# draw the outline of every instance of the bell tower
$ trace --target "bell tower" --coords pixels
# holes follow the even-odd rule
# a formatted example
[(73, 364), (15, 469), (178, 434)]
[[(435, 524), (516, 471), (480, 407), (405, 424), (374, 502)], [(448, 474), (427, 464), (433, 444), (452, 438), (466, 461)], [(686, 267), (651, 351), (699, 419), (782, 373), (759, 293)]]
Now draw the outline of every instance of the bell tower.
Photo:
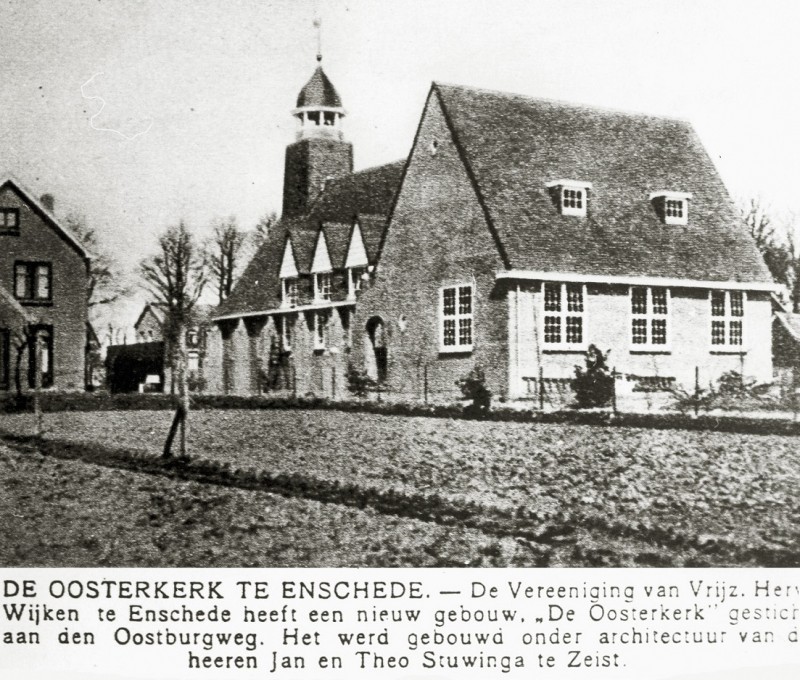
[(342, 177), (353, 172), (353, 155), (352, 144), (345, 140), (342, 129), (342, 121), (346, 114), (338, 93), (322, 68), (322, 54), (317, 53), (318, 64), (310, 79), (300, 91), (292, 114), (297, 120), (296, 141), (286, 148), (283, 199), (283, 216), (291, 216), (304, 213), (323, 190), (327, 180)]

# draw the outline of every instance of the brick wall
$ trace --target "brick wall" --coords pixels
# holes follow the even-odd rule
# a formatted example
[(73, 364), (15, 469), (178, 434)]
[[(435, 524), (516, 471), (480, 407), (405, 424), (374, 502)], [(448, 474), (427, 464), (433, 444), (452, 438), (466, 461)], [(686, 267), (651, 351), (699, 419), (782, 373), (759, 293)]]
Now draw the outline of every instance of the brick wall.
[[(503, 266), (475, 192), (449, 133), (442, 111), (434, 95), (427, 105), (405, 179), (396, 205), (374, 281), (361, 293), (354, 321), (354, 358), (369, 366), (372, 347), (365, 328), (372, 317), (381, 317), (385, 326), (388, 357), (388, 381), (391, 391), (408, 399), (422, 399), (427, 372), (427, 388), (430, 400), (446, 400), (461, 397), (455, 382), (477, 364), (484, 367), (490, 389), (496, 393), (504, 393), (507, 385), (507, 339), (508, 319), (505, 298), (498, 293), (494, 273)], [(472, 283), (474, 299), (474, 351), (466, 354), (443, 354), (439, 352), (439, 298), (441, 285)], [(436, 141), (436, 152), (431, 154), (431, 145)]]
[[(17, 261), (50, 262), (52, 274), (52, 304), (23, 304), (36, 322), (53, 326), (53, 367), (54, 389), (79, 390), (85, 387), (85, 363), (88, 275), (85, 261), (72, 245), (43, 219), (27, 201), (7, 184), (0, 192), (0, 207), (18, 208), (20, 224), (18, 235), (6, 234), (0, 235), (0, 282), (10, 293), (14, 294), (14, 266)], [(27, 386), (27, 370), (28, 360), (26, 355), (23, 359), (23, 387)], [(12, 348), (12, 372), (14, 362)]]

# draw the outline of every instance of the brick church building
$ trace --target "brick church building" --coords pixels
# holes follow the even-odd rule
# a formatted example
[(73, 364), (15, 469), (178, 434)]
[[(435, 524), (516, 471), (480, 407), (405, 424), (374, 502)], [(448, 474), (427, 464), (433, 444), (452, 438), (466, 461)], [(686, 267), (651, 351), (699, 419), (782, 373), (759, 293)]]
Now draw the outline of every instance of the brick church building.
[(217, 311), (206, 364), (210, 390), (239, 394), (283, 390), (343, 398), (348, 364), (363, 369), (395, 395), (408, 400), (457, 397), (456, 381), (476, 365), (484, 369), (490, 389), (498, 396), (525, 398), (539, 378), (568, 379), (590, 343), (611, 352), (610, 359), (620, 374), (693, 386), (697, 370), (704, 385), (731, 369), (765, 382), (772, 378), (770, 294), (774, 285), (714, 166), (688, 122), (435, 83), (431, 86), (410, 154), (406, 160), (354, 173), (352, 146), (342, 134), (343, 104), (320, 64), (300, 94), (294, 111), (298, 139), (286, 149), (282, 220), (247, 269), (231, 297)]

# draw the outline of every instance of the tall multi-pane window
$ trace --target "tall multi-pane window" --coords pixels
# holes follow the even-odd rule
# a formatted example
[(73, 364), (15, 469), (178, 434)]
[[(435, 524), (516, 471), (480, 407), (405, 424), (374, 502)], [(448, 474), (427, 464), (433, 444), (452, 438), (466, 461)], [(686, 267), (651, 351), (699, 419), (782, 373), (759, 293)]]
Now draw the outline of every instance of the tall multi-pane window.
[(282, 303), (284, 307), (296, 307), (298, 304), (299, 295), (298, 288), (298, 278), (284, 278), (282, 281)]
[(361, 289), (364, 274), (366, 273), (366, 268), (361, 266), (357, 267), (351, 267), (347, 269), (348, 277), (348, 295), (351, 299), (355, 299), (358, 293)]
[(331, 272), (325, 272), (323, 273), (317, 273), (314, 275), (315, 289), (315, 300), (318, 302), (329, 301), (331, 298)]
[(288, 352), (292, 350), (294, 323), (294, 315), (290, 315), (286, 314), (279, 317), (280, 328), (279, 328), (281, 344), (281, 351)]
[(323, 350), (327, 348), (328, 330), (329, 318), (327, 310), (314, 313), (314, 350)]
[(14, 273), (14, 293), (16, 298), (21, 301), (34, 302), (48, 302), (52, 300), (52, 292), (51, 288), (52, 278), (51, 265), (48, 263), (16, 262)]
[(473, 287), (470, 283), (465, 285), (449, 286), (441, 289), (440, 312), (440, 351), (450, 352), (471, 351), (473, 347)]
[(649, 287), (632, 287), (630, 291), (631, 311), (631, 344), (634, 349), (647, 349), (666, 350), (669, 343), (668, 325), (670, 300), (669, 290), (665, 288)]
[(711, 314), (711, 343), (712, 349), (730, 349), (739, 350), (743, 347), (744, 317), (744, 305), (745, 299), (743, 291), (726, 291), (712, 290), (710, 294)]
[(547, 347), (581, 348), (584, 343), (584, 323), (585, 303), (584, 298), (585, 292), (583, 284), (555, 283), (544, 283), (543, 297), (544, 321), (543, 344)]

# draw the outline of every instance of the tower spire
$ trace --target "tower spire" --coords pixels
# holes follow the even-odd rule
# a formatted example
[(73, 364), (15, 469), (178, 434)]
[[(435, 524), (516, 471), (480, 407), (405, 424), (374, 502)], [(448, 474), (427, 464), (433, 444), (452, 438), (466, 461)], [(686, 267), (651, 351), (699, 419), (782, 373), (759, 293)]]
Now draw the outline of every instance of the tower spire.
[(315, 29), (316, 33), (317, 51), (316, 58), (317, 62), (321, 62), (322, 60), (321, 30), (321, 19), (318, 14), (313, 21), (313, 25)]

